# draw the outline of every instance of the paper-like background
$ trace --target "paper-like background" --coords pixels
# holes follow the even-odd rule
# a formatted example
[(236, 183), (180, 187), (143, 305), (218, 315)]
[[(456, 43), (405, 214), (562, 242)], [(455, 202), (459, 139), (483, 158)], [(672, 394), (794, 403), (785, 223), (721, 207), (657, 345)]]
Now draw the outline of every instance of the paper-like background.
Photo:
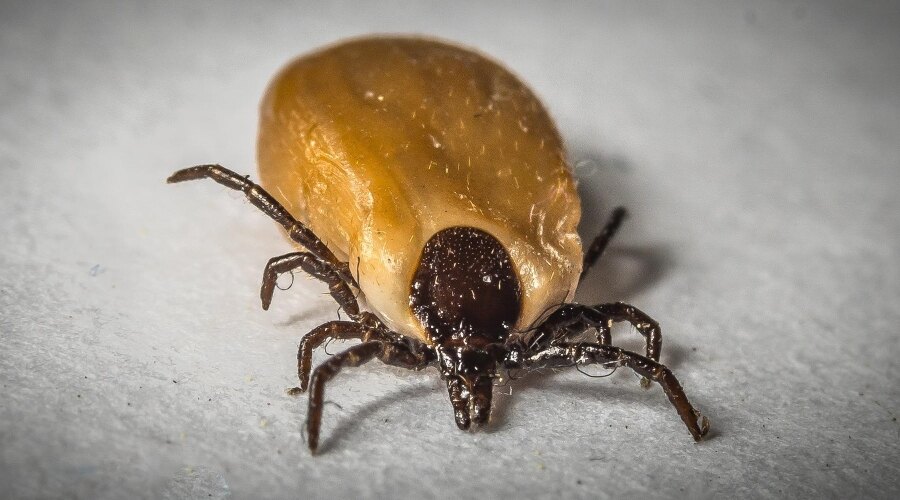
[[(650, 2), (603, 3), (357, 2), (335, 3), (4, 2), (0, 8), (0, 486), (3, 497), (153, 498), (352, 497), (803, 497), (900, 494), (900, 408), (898, 327), (900, 313), (900, 8), (893, 2)], [(210, 182), (167, 187), (163, 179), (178, 167), (215, 161), (255, 176), (256, 105), (270, 76), (290, 58), (341, 38), (373, 32), (427, 33), (474, 46), (506, 63), (542, 97), (566, 139), (584, 198), (583, 237), (593, 237), (611, 207), (623, 203), (633, 212), (603, 263), (577, 297), (584, 302), (627, 300), (663, 324), (664, 359), (714, 426), (708, 441), (695, 445), (658, 387), (645, 392), (630, 372), (593, 380), (574, 371), (530, 376), (498, 390), (493, 425), (483, 433), (458, 432), (437, 372), (409, 373), (375, 363), (341, 374), (328, 388), (321, 456), (309, 457), (301, 432), (307, 400), (284, 395), (295, 382), (296, 345), (303, 332), (337, 315), (324, 286), (298, 275), (290, 291), (277, 291), (271, 312), (258, 307), (258, 285), (266, 259), (291, 250), (274, 226), (236, 194)], [(614, 337), (624, 347), (638, 348), (637, 333), (622, 328)]]

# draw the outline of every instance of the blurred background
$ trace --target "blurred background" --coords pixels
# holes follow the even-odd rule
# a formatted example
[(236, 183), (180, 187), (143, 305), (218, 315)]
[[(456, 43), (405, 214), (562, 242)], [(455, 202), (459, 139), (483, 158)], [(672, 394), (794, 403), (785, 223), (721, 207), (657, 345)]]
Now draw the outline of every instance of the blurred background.
[[(0, 487), (3, 497), (124, 498), (329, 497), (802, 497), (897, 497), (900, 456), (898, 332), (900, 293), (900, 3), (786, 0), (661, 2), (1, 2), (0, 11)], [(270, 77), (288, 60), (325, 44), (369, 33), (412, 33), (436, 36), (478, 49), (507, 65), (541, 96), (565, 138), (584, 204), (582, 237), (596, 235), (612, 206), (626, 205), (633, 214), (578, 297), (581, 302), (629, 301), (655, 317), (664, 329), (663, 357), (714, 427), (708, 440), (695, 445), (658, 387), (644, 392), (631, 372), (594, 380), (574, 371), (534, 374), (500, 387), (491, 428), (475, 434), (458, 432), (436, 370), (410, 373), (373, 363), (341, 374), (328, 388), (321, 455), (311, 458), (301, 435), (307, 397), (291, 398), (283, 390), (295, 384), (297, 341), (309, 329), (337, 316), (324, 286), (297, 274), (289, 291), (278, 291), (269, 313), (258, 306), (258, 285), (266, 259), (290, 251), (274, 225), (234, 193), (210, 182), (167, 187), (165, 177), (184, 165), (217, 162), (255, 177), (256, 106)], [(616, 344), (637, 349), (639, 335), (626, 328), (613, 332)]]

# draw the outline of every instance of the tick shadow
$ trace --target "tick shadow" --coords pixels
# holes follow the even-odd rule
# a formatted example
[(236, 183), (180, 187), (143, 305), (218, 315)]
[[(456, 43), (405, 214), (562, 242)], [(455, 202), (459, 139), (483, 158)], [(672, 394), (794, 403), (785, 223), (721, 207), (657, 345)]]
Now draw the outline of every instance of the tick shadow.
[[(321, 308), (312, 307), (308, 307), (296, 313), (292, 314), (287, 318), (283, 320), (273, 323), (279, 327), (289, 327), (306, 323), (310, 323), (323, 324), (329, 321), (347, 318), (344, 316), (339, 316), (337, 313), (331, 316), (323, 316)], [(315, 322), (312, 320), (320, 320)]]
[[(581, 283), (576, 293), (576, 301), (589, 304), (627, 301), (662, 280), (674, 265), (673, 254), (668, 247), (657, 244), (622, 246), (613, 241), (608, 249)], [(585, 237), (587, 246), (592, 238)]]
[[(349, 318), (334, 301), (329, 295), (326, 299), (322, 299), (320, 305), (318, 297), (314, 304), (309, 300), (301, 302), (301, 309), (284, 319), (274, 322), (277, 327), (290, 327), (306, 323), (313, 325), (309, 328), (331, 321), (347, 321)], [(296, 302), (291, 304), (283, 305), (280, 307), (287, 308), (295, 307)], [(316, 286), (320, 286), (317, 282)]]
[[(520, 404), (527, 404), (527, 394), (542, 391), (570, 394), (575, 400), (594, 400), (599, 399), (612, 404), (640, 401), (647, 405), (647, 411), (660, 412), (674, 411), (659, 385), (654, 383), (649, 389), (643, 389), (640, 384), (640, 377), (628, 368), (618, 368), (614, 373), (604, 372), (596, 373), (592, 367), (586, 367), (582, 370), (592, 374), (583, 376), (584, 380), (559, 380), (562, 373), (575, 367), (559, 369), (543, 369), (524, 372), (504, 384), (495, 385), (492, 406), (491, 423), (475, 432), (495, 433), (510, 428), (516, 420), (513, 409)], [(323, 453), (342, 447), (344, 443), (352, 443), (360, 428), (359, 423), (368, 419), (385, 409), (395, 406), (402, 406), (410, 400), (420, 400), (436, 391), (444, 395), (439, 404), (445, 405), (446, 425), (455, 430), (451, 406), (443, 385), (435, 372), (430, 370), (421, 374), (428, 379), (373, 400), (352, 411), (346, 411), (334, 401), (326, 401), (323, 419), (332, 418), (339, 420), (335, 428), (330, 431), (324, 429), (318, 453)], [(667, 365), (671, 368), (677, 367), (686, 356), (688, 349), (676, 344), (664, 348), (664, 356), (669, 359)], [(632, 348), (626, 344), (642, 345), (639, 335), (637, 340), (631, 338), (623, 347)], [(619, 384), (603, 383), (617, 376)], [(511, 388), (511, 395), (503, 394), (507, 387)], [(714, 437), (714, 433), (710, 432), (706, 439)]]
[[(336, 448), (340, 448), (343, 443), (353, 443), (355, 433), (359, 431), (359, 422), (370, 418), (375, 414), (384, 409), (392, 406), (399, 405), (411, 399), (421, 399), (435, 391), (431, 381), (424, 381), (413, 386), (407, 387), (365, 404), (355, 411), (346, 411), (331, 418), (340, 418), (340, 423), (330, 432), (323, 430), (322, 439), (317, 453), (326, 453)], [(448, 408), (447, 412), (449, 424), (453, 425), (452, 412), (449, 408), (449, 399), (447, 402)], [(333, 408), (337, 404), (326, 404), (326, 408)], [(323, 414), (323, 419), (329, 417)], [(437, 376), (433, 372), (430, 376)]]
[[(510, 416), (518, 405), (527, 403), (527, 394), (541, 391), (570, 394), (576, 400), (601, 400), (613, 404), (639, 401), (646, 402), (648, 411), (674, 411), (659, 384), (652, 384), (646, 389), (642, 388), (640, 383), (641, 377), (626, 367), (621, 367), (614, 370), (586, 366), (580, 368), (583, 380), (560, 380), (563, 373), (570, 371), (577, 371), (575, 367), (556, 369), (544, 369), (529, 371), (504, 384), (495, 386), (492, 410), (492, 425), (483, 430), (490, 432), (499, 431), (509, 426)], [(681, 346), (673, 345), (665, 352), (664, 357), (668, 358), (667, 366), (674, 370), (686, 356), (687, 350)], [(506, 387), (510, 388), (510, 394), (504, 393)], [(618, 380), (617, 384), (610, 383), (614, 378)], [(631, 346), (621, 346), (630, 349)], [(512, 422), (517, 418), (512, 416)], [(635, 351), (642, 352), (642, 348)]]
[[(566, 395), (577, 401), (600, 401), (611, 406), (625, 407), (634, 402), (641, 404), (641, 411), (650, 414), (660, 415), (673, 423), (672, 427), (682, 433), (688, 442), (692, 440), (688, 430), (683, 423), (661, 388), (657, 383), (646, 389), (641, 388), (638, 377), (617, 384), (596, 384), (594, 378), (584, 377), (588, 380), (554, 380), (555, 377), (539, 377), (537, 382), (529, 381), (518, 387), (518, 392), (526, 393), (539, 391), (548, 391)], [(519, 398), (503, 398), (495, 403), (492, 416), (492, 424), (488, 432), (498, 432), (511, 427), (511, 423), (518, 420), (513, 411), (518, 404), (528, 404), (528, 397), (521, 393)], [(706, 442), (720, 435), (722, 424), (717, 422), (718, 416), (712, 416), (711, 420), (714, 424), (701, 442)], [(711, 407), (707, 402), (695, 398), (690, 401), (702, 411)], [(607, 423), (626, 425), (630, 422), (605, 422)], [(704, 415), (710, 418), (709, 414), (704, 411)]]
[[(621, 244), (621, 240), (639, 241), (652, 232), (645, 227), (639, 214), (632, 210), (623, 227), (606, 252), (594, 266), (577, 291), (576, 300), (585, 303), (627, 301), (664, 279), (677, 263), (674, 251), (667, 244)], [(638, 375), (621, 378), (621, 373), (632, 373), (625, 367), (609, 378), (584, 376), (584, 381), (559, 381), (561, 371), (543, 370), (525, 373), (518, 379), (508, 382), (513, 391), (511, 396), (502, 395), (505, 385), (495, 386), (491, 424), (478, 431), (490, 433), (508, 428), (515, 419), (513, 412), (517, 404), (527, 404), (527, 394), (539, 391), (563, 392), (584, 400), (600, 399), (611, 404), (645, 401), (648, 412), (675, 412), (657, 383), (648, 390), (641, 389)], [(634, 187), (633, 166), (626, 158), (604, 155), (575, 146), (572, 156), (575, 176), (578, 180), (578, 190), (582, 203), (582, 217), (578, 230), (585, 247), (599, 234), (613, 209), (618, 206), (636, 208), (641, 205), (640, 189)], [(331, 417), (340, 421), (332, 431), (323, 431), (319, 452), (324, 453), (353, 442), (361, 421), (372, 417), (381, 411), (409, 400), (423, 398), (436, 390), (432, 381), (422, 382), (368, 402), (354, 411), (345, 411)], [(674, 370), (689, 356), (690, 349), (664, 339), (662, 362)], [(637, 352), (643, 352), (643, 339), (635, 333), (629, 336), (614, 332), (613, 344)], [(455, 429), (449, 400), (445, 398), (447, 425)], [(302, 313), (287, 320), (285, 326), (308, 318), (307, 314)], [(626, 383), (603, 383), (615, 377)], [(706, 439), (716, 436), (712, 430)], [(432, 371), (425, 376), (437, 377)]]
[[(499, 432), (512, 427), (516, 427), (515, 423), (514, 409), (526, 399), (528, 393), (535, 393), (539, 391), (561, 392), (570, 389), (574, 385), (578, 387), (578, 391), (583, 396), (587, 389), (581, 384), (574, 384), (569, 381), (560, 383), (559, 379), (564, 369), (545, 369), (528, 372), (512, 380), (507, 384), (495, 387), (492, 407), (490, 428), (484, 429), (487, 433)], [(626, 401), (629, 393), (624, 387), (597, 384), (596, 390), (592, 390), (587, 397), (594, 398), (601, 397), (606, 401)], [(510, 389), (509, 393), (504, 392), (505, 386)], [(635, 384), (640, 385), (636, 378)]]
[(650, 233), (645, 227), (637, 208), (641, 205), (640, 189), (633, 185), (633, 164), (623, 157), (604, 155), (581, 148), (575, 148), (573, 156), (573, 167), (582, 204), (582, 218), (578, 228), (584, 247), (588, 246), (604, 227), (613, 209), (620, 205), (631, 209), (618, 234), (613, 240), (605, 253), (590, 271), (577, 291), (577, 300), (586, 303), (626, 301), (662, 280), (676, 264), (675, 254), (670, 247), (664, 244), (622, 244), (623, 240), (638, 240)]
[[(634, 377), (634, 388), (629, 388), (622, 385), (613, 386), (609, 385), (594, 387), (593, 379), (583, 382), (570, 382), (559, 383), (555, 379), (560, 374), (551, 370), (543, 370), (530, 372), (517, 379), (510, 382), (508, 386), (514, 388), (511, 396), (502, 395), (505, 385), (495, 385), (490, 424), (475, 431), (487, 433), (502, 432), (510, 428), (516, 417), (512, 417), (512, 421), (508, 420), (512, 408), (520, 403), (527, 404), (527, 398), (522, 398), (521, 392), (553, 391), (571, 392), (576, 398), (600, 398), (611, 403), (632, 401), (644, 392), (640, 387), (639, 378)], [(400, 406), (412, 399), (423, 399), (435, 391), (433, 380), (399, 390), (365, 404), (353, 411), (339, 411), (343, 408), (335, 402), (326, 399), (323, 419), (330, 418), (339, 419), (339, 423), (330, 431), (323, 429), (318, 453), (322, 454), (343, 448), (348, 443), (353, 443), (360, 430), (360, 423), (372, 418), (381, 411), (394, 406)], [(457, 431), (449, 399), (444, 397), (440, 404), (445, 404), (446, 424), (450, 430)], [(459, 430), (459, 434), (469, 434)], [(384, 434), (391, 432), (386, 428)], [(438, 374), (431, 373), (430, 377)]]

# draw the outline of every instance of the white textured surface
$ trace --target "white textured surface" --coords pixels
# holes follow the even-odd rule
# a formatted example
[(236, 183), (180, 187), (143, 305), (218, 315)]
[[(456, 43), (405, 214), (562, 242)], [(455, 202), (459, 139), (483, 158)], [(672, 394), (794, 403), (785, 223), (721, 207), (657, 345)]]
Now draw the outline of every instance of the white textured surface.
[[(404, 4), (265, 5), (103, 4), (4, 3), (0, 9), (0, 481), (3, 496), (103, 498), (457, 496), (671, 497), (899, 495), (900, 452), (898, 335), (900, 292), (900, 41), (897, 4), (817, 2), (710, 3), (624, 2), (607, 6)], [(663, 358), (677, 373), (693, 401), (713, 420), (712, 439), (696, 446), (658, 388), (643, 392), (632, 374), (592, 380), (575, 372), (526, 377), (498, 398), (494, 424), (486, 433), (466, 434), (456, 431), (446, 396), (435, 371), (411, 374), (374, 364), (343, 374), (329, 388), (322, 456), (309, 457), (300, 432), (306, 401), (283, 394), (294, 382), (296, 341), (311, 327), (335, 317), (335, 307), (320, 285), (299, 277), (290, 292), (278, 292), (269, 314), (258, 308), (257, 288), (265, 259), (289, 249), (272, 224), (234, 194), (209, 182), (167, 187), (162, 180), (178, 166), (214, 161), (252, 173), (257, 101), (270, 75), (290, 57), (342, 37), (373, 32), (416, 32), (437, 35), (480, 48), (508, 64), (542, 95), (569, 143), (587, 199), (583, 236), (593, 235), (612, 204), (626, 204), (634, 214), (580, 300), (630, 300), (662, 322), (665, 338)], [(625, 347), (639, 346), (627, 329), (615, 337)]]

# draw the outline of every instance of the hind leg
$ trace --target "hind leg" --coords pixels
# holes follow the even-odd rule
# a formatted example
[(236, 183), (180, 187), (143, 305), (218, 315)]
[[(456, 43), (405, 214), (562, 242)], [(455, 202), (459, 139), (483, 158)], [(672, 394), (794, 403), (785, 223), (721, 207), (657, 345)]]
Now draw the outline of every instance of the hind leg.
[(613, 346), (581, 343), (556, 344), (544, 350), (528, 355), (525, 361), (525, 367), (561, 367), (585, 364), (602, 364), (606, 366), (624, 366), (630, 368), (643, 377), (659, 384), (695, 440), (699, 441), (709, 430), (709, 420), (691, 405), (677, 379), (667, 367), (653, 360), (635, 353)]
[(584, 279), (589, 270), (601, 256), (607, 247), (609, 243), (618, 230), (627, 213), (624, 207), (619, 207), (614, 210), (600, 234), (594, 240), (585, 253), (583, 261), (582, 272), (580, 276), (580, 281)]

